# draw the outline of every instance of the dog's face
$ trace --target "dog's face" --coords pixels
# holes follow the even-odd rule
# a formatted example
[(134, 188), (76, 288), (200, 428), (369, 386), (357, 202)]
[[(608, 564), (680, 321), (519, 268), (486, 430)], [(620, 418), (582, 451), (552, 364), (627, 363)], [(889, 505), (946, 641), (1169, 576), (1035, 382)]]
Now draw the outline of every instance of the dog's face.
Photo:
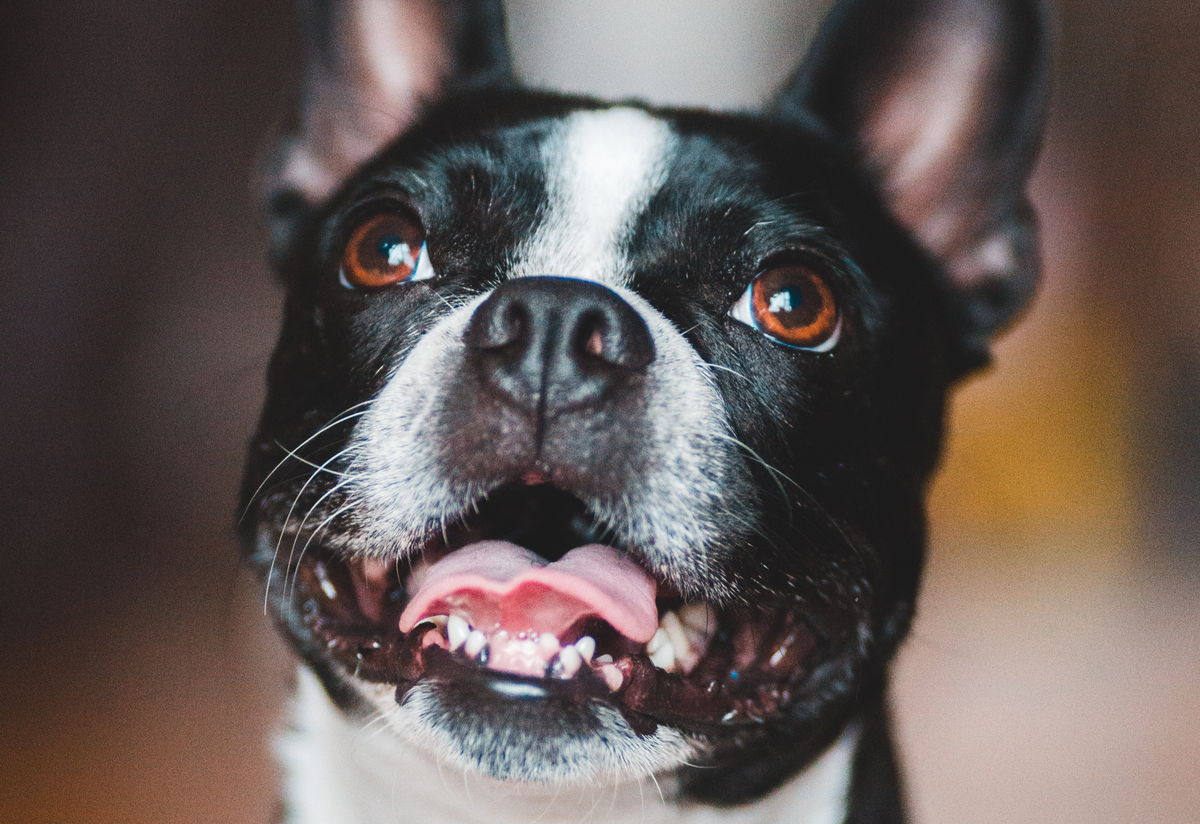
[[(705, 765), (696, 795), (729, 802), (762, 793), (812, 758), (881, 693), (887, 663), (910, 621), (924, 547), (922, 492), (937, 455), (945, 389), (984, 357), (986, 337), (1022, 302), (1035, 275), (1032, 231), (1022, 190), (1036, 138), (1044, 70), (1039, 16), (1030, 4), (968, 2), (851, 4), (840, 12), (766, 118), (656, 109), (527, 92), (510, 84), (496, 9), (488, 4), (395, 4), (397, 31), (422, 48), (388, 49), (353, 38), (380, 3), (316, 4), (306, 127), (287, 146), (276, 182), (280, 269), (288, 288), (286, 318), (246, 479), (245, 539), (282, 629), (347, 713), (381, 713), (393, 729), (451, 763), (501, 779), (566, 781)], [(396, 86), (398, 60), (411, 82)]]

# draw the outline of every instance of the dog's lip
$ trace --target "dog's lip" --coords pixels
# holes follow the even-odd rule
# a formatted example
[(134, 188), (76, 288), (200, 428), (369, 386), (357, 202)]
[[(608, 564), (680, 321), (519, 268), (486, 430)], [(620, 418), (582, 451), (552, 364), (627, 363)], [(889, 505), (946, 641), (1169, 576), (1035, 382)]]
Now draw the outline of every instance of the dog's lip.
[[(717, 611), (710, 642), (688, 672), (669, 672), (655, 666), (647, 652), (617, 638), (602, 674), (597, 667), (580, 673), (592, 678), (592, 689), (578, 692), (589, 700), (604, 700), (626, 715), (635, 730), (648, 734), (660, 722), (700, 734), (731, 725), (757, 724), (777, 713), (803, 691), (803, 681), (811, 671), (819, 643), (811, 629), (794, 610), (768, 608)], [(348, 674), (368, 682), (394, 684), (399, 701), (425, 677), (446, 678), (455, 668), (429, 667), (432, 660), (451, 653), (441, 644), (430, 642), (431, 623), (418, 623), (409, 634), (398, 629), (405, 602), (400, 573), (395, 565), (367, 559), (344, 559), (312, 552), (300, 561), (298, 596), (301, 615), (313, 635)], [(479, 666), (477, 678), (495, 678), (498, 684), (539, 684), (557, 690), (550, 677), (534, 678), (511, 672), (494, 672)], [(659, 606), (664, 614), (680, 608), (680, 600), (669, 595)], [(360, 607), (364, 601), (372, 606), (373, 618)], [(459, 656), (457, 666), (474, 666)], [(607, 678), (611, 679), (598, 694), (596, 687)]]

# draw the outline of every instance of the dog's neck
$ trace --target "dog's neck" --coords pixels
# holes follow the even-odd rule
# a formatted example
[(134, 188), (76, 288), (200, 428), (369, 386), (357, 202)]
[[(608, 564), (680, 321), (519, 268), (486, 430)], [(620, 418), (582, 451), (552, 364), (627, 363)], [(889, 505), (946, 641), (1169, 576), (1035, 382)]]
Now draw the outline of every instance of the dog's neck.
[(371, 723), (363, 724), (344, 717), (330, 702), (315, 677), (301, 667), (291, 730), (280, 743), (290, 824), (402, 824), (407, 821), (428, 824), (562, 824), (585, 821), (596, 824), (636, 821), (651, 824), (843, 824), (852, 765), (858, 733), (849, 730), (806, 771), (758, 804), (743, 808), (723, 809), (675, 803), (677, 791), (670, 780), (596, 784), (561, 789), (517, 788), (445, 767), (414, 748), (399, 741), (390, 730)]

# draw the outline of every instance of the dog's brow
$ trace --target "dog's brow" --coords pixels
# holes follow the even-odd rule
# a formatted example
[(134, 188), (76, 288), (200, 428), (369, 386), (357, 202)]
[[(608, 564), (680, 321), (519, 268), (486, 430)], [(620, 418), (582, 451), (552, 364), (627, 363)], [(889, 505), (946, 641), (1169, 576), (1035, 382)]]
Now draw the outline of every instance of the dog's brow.
[(564, 119), (546, 138), (541, 152), (548, 179), (548, 204), (545, 220), (518, 254), (511, 276), (554, 274), (595, 280), (611, 286), (625, 285), (628, 280), (622, 244), (638, 217), (665, 180), (677, 138), (666, 123), (642, 111), (624, 107), (595, 112), (579, 112)]

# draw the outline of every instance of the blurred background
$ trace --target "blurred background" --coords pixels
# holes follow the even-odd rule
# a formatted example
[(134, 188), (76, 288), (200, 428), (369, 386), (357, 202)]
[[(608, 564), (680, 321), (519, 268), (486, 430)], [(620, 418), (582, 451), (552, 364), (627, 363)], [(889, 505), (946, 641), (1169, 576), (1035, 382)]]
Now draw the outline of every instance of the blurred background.
[[(254, 422), (279, 311), (251, 180), (267, 139), (297, 81), (298, 47), (290, 0), (5, 0), (0, 9), (0, 641), (0, 820), (7, 822), (269, 822), (276, 809), (269, 741), (287, 691), (290, 662), (262, 618), (260, 594), (238, 567), (232, 529), (241, 454)], [(1027, 321), (998, 345), (995, 368), (967, 384), (954, 401), (948, 453), (932, 494), (933, 545), (920, 619), (898, 663), (894, 702), (916, 823), (1200, 822), (1200, 186), (1200, 5), (1193, 0), (1060, 0), (1059, 78), (1049, 137), (1033, 188), (1045, 222), (1046, 284)], [(826, 1), (512, 0), (510, 30), (519, 71), (537, 85), (736, 108), (756, 106), (789, 71)]]

